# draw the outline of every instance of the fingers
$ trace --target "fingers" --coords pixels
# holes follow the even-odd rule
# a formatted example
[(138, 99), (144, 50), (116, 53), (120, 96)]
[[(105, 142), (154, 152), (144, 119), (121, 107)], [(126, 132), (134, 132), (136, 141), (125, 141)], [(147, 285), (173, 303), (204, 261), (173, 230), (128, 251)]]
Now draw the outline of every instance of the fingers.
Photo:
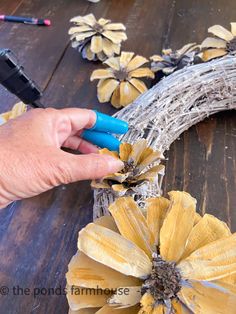
[(122, 169), (124, 166), (123, 162), (118, 159), (112, 157), (108, 155), (91, 154), (87, 155), (75, 155), (60, 151), (60, 152), (54, 166), (54, 174), (55, 180), (53, 180), (57, 185), (62, 184), (66, 184), (82, 180), (96, 179), (101, 178), (106, 175), (116, 172)]
[(93, 127), (96, 122), (96, 113), (92, 110), (85, 109), (71, 108), (67, 108), (65, 109), (59, 110), (59, 113), (62, 115), (66, 115), (69, 119), (71, 124), (72, 132), (76, 132), (83, 129), (88, 128), (88, 129)]
[(98, 148), (94, 145), (86, 141), (75, 135), (76, 136), (70, 136), (62, 145), (62, 147), (69, 148), (73, 150), (79, 151), (84, 154), (97, 153), (98, 153)]

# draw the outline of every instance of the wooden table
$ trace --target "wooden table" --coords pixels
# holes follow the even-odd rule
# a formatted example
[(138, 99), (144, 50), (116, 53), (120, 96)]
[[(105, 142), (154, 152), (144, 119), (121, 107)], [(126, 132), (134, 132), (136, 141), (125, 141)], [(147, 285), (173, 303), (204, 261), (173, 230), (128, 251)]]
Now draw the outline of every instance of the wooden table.
[[(98, 17), (106, 17), (118, 22), (123, 22), (127, 27), (128, 40), (124, 45), (124, 50), (133, 51), (147, 57), (160, 52), (160, 48), (179, 48), (184, 44), (190, 42), (201, 42), (206, 36), (208, 27), (218, 23), (229, 28), (229, 23), (235, 19), (236, 2), (232, 0), (107, 0), (102, 0), (98, 5), (81, 0), (0, 0), (0, 11), (8, 14), (34, 16), (49, 18), (54, 22), (52, 28), (40, 28), (32, 26), (6, 23), (0, 23), (0, 47), (7, 47), (13, 49), (29, 73), (44, 90), (44, 102), (49, 106), (59, 108), (72, 106), (94, 108), (110, 114), (115, 113), (110, 104), (99, 104), (96, 97), (96, 84), (88, 81), (92, 71), (101, 65), (82, 60), (77, 52), (70, 47), (68, 34), (69, 19), (76, 15), (84, 15), (92, 12)], [(9, 287), (10, 291), (8, 296), (0, 296), (0, 314), (31, 313), (65, 314), (68, 308), (65, 296), (49, 296), (47, 291), (42, 290), (40, 295), (34, 297), (17, 288), (30, 288), (32, 293), (34, 288), (64, 288), (68, 261), (76, 250), (77, 234), (80, 229), (92, 220), (93, 195), (88, 182), (82, 182), (60, 187), (37, 197), (17, 203), (0, 211), (0, 285)], [(164, 184), (165, 192), (172, 189), (183, 189), (188, 191), (198, 199), (198, 212), (214, 214), (231, 225), (233, 231), (236, 231), (236, 112), (224, 112), (213, 117), (184, 133), (179, 140), (174, 143), (166, 156), (168, 157), (166, 175)], [(16, 99), (0, 88), (1, 111), (9, 109), (14, 103)], [(13, 286), (16, 293), (21, 295), (13, 295)]]

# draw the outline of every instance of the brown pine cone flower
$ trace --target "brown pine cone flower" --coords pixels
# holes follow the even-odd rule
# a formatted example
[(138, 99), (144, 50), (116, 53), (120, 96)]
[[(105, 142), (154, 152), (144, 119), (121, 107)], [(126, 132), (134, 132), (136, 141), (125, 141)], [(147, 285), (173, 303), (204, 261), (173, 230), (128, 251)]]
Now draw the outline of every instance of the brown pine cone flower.
[(103, 61), (110, 57), (120, 53), (121, 42), (126, 40), (127, 38), (125, 31), (126, 30), (125, 26), (121, 23), (113, 23), (109, 20), (101, 18), (97, 21), (93, 14), (89, 14), (85, 16), (79, 16), (75, 17), (70, 20), (75, 25), (69, 29), (69, 35), (71, 36), (72, 46), (73, 48), (78, 49), (84, 59), (92, 60), (94, 61), (99, 60)]
[(109, 208), (111, 215), (103, 217), (88, 225), (80, 231), (78, 239), (78, 253), (71, 259), (67, 276), (67, 296), (71, 313), (112, 314), (234, 314), (236, 307), (236, 233), (232, 234), (226, 224), (212, 215), (206, 214), (203, 217), (196, 213), (196, 200), (187, 193), (179, 191), (173, 191), (169, 193), (170, 200), (163, 197), (151, 198), (146, 201), (145, 214), (132, 197), (123, 197), (116, 200)]
[(231, 32), (219, 25), (215, 25), (209, 28), (207, 32), (211, 33), (217, 37), (209, 37), (204, 40), (201, 45), (201, 47), (203, 50), (201, 57), (203, 61), (208, 61), (215, 58), (224, 56), (224, 55), (228, 54), (232, 54), (236, 53), (236, 21), (235, 23), (231, 23)]
[(163, 157), (161, 153), (157, 151), (155, 152), (152, 148), (148, 147), (146, 140), (141, 140), (133, 145), (126, 143), (121, 143), (119, 155), (117, 152), (111, 152), (107, 149), (103, 149), (99, 152), (102, 154), (108, 154), (114, 157), (119, 158), (123, 161), (125, 166), (120, 172), (108, 175), (100, 180), (93, 180), (91, 186), (94, 188), (111, 189), (116, 195), (120, 196), (124, 195), (131, 190), (136, 191), (143, 186), (146, 182), (154, 182), (154, 180), (158, 180), (159, 175), (164, 175), (164, 166), (159, 164), (158, 164)]
[(20, 103), (15, 104), (11, 110), (7, 112), (0, 114), (0, 125), (4, 124), (5, 123), (9, 120), (13, 119), (21, 115), (25, 112), (27, 111), (27, 106), (22, 102), (18, 102)]
[(107, 102), (111, 100), (111, 104), (116, 108), (120, 108), (126, 106), (135, 100), (139, 95), (143, 93), (147, 90), (147, 86), (139, 78), (147, 77), (150, 78), (154, 78), (154, 73), (147, 67), (140, 67), (149, 61), (147, 59), (139, 55), (135, 56), (133, 52), (122, 52), (119, 57), (114, 57), (110, 58), (104, 62), (110, 68), (96, 70), (92, 73), (91, 77), (91, 81), (98, 79), (99, 81), (97, 88), (98, 98), (101, 103)]
[(153, 55), (150, 59), (152, 60), (151, 67), (152, 71), (156, 72), (160, 71), (164, 73), (166, 75), (168, 75), (172, 73), (177, 70), (181, 69), (185, 67), (193, 64), (197, 51), (197, 46), (195, 43), (191, 43), (184, 46), (180, 49), (175, 51), (172, 51), (172, 49), (166, 49), (162, 50), (162, 55)]

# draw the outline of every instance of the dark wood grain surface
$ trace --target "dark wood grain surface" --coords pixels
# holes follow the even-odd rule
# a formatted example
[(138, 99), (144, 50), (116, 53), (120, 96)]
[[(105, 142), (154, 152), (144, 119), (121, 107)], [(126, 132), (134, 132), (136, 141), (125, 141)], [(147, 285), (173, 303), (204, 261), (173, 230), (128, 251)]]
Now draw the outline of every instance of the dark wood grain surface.
[[(127, 27), (128, 40), (124, 45), (124, 50), (131, 50), (148, 57), (164, 48), (172, 47), (177, 48), (188, 42), (201, 41), (207, 34), (207, 28), (215, 23), (229, 27), (229, 23), (236, 19), (236, 2), (232, 0), (104, 0), (97, 4), (90, 3), (85, 0), (0, 0), (0, 13), (50, 18), (53, 23), (52, 28), (39, 28), (25, 25), (0, 23), (0, 47), (7, 47), (13, 49), (29, 73), (44, 90), (44, 102), (56, 108), (76, 106), (80, 107), (95, 108), (110, 114), (114, 113), (114, 109), (108, 104), (98, 104), (95, 83), (89, 83), (90, 72), (101, 65), (82, 60), (76, 51), (70, 48), (68, 35), (69, 19), (76, 15), (82, 15), (92, 12), (98, 17), (106, 17), (118, 22), (123, 22)], [(50, 291), (41, 290), (40, 295), (33, 296), (34, 289), (56, 289), (60, 295), (60, 287), (64, 288), (67, 265), (71, 257), (76, 252), (77, 232), (92, 219), (93, 194), (87, 181), (67, 186), (63, 186), (31, 199), (16, 203), (0, 211), (0, 286), (8, 286), (10, 290), (8, 296), (0, 296), (0, 314), (23, 314), (34, 313), (65, 314), (68, 310), (65, 296), (48, 295)], [(212, 213), (230, 224), (232, 231), (236, 230), (236, 113), (232, 111), (215, 115), (184, 133), (179, 140), (174, 143), (167, 155), (167, 167), (164, 187), (165, 193), (172, 189), (185, 189), (198, 199), (198, 211)], [(0, 87), (0, 111), (8, 110), (17, 100)], [(21, 295), (23, 291), (17, 287), (30, 289), (30, 295)], [(17, 295), (14, 295), (12, 290), (13, 286)], [(37, 295), (40, 290), (35, 290)]]

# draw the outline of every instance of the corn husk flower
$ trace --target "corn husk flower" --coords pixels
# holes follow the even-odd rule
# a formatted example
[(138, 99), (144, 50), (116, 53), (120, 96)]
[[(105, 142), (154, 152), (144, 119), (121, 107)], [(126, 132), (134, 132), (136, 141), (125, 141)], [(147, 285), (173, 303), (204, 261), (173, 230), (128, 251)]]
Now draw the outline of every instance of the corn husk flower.
[(137, 192), (145, 187), (148, 182), (153, 182), (159, 179), (159, 176), (164, 176), (164, 165), (158, 164), (162, 158), (164, 158), (160, 152), (154, 150), (148, 146), (146, 140), (141, 140), (136, 143), (132, 145), (128, 143), (121, 143), (119, 155), (117, 152), (111, 152), (107, 149), (103, 149), (99, 152), (102, 154), (108, 154), (114, 157), (119, 158), (124, 162), (124, 168), (120, 172), (112, 174), (106, 176), (100, 180), (96, 180), (92, 181), (92, 187), (95, 188), (109, 189), (113, 192), (118, 196), (122, 196), (131, 191)]
[(204, 40), (201, 45), (201, 47), (203, 50), (201, 57), (203, 61), (208, 61), (215, 58), (224, 56), (224, 55), (228, 54), (232, 54), (236, 53), (236, 23), (231, 23), (231, 31), (230, 31), (219, 25), (215, 25), (209, 28), (208, 32), (214, 35), (216, 37), (209, 37)]
[[(215, 314), (234, 314), (236, 306), (236, 287), (235, 283), (236, 265), (236, 234), (232, 234), (226, 224), (213, 216), (206, 213), (203, 217), (196, 213), (196, 200), (186, 192), (174, 191), (169, 193), (170, 200), (162, 197), (146, 200), (146, 216), (131, 197), (118, 198), (109, 208), (112, 216), (103, 217), (94, 222), (89, 224), (79, 233), (78, 244), (78, 253), (72, 258), (67, 275), (68, 292), (67, 296), (72, 313), (121, 314)], [(87, 289), (86, 295), (72, 293), (76, 288)]]
[(9, 111), (4, 113), (0, 114), (0, 125), (1, 125), (7, 122), (8, 120), (13, 119), (21, 115), (25, 112), (27, 111), (27, 107), (24, 103), (20, 102), (13, 106), (12, 110)]
[(191, 43), (184, 46), (180, 49), (175, 51), (172, 51), (172, 49), (166, 49), (162, 50), (162, 55), (154, 55), (150, 58), (152, 61), (151, 65), (151, 69), (155, 72), (159, 72), (160, 71), (164, 73), (166, 75), (168, 75), (172, 73), (177, 70), (181, 69), (185, 67), (193, 64), (197, 51), (198, 47), (195, 43)]
[(104, 62), (110, 68), (96, 70), (92, 73), (91, 77), (91, 81), (98, 79), (97, 92), (98, 98), (101, 103), (107, 102), (111, 100), (111, 104), (116, 108), (120, 108), (126, 106), (135, 100), (138, 96), (146, 91), (147, 87), (144, 82), (139, 79), (142, 78), (154, 78), (154, 73), (147, 67), (141, 67), (149, 61), (145, 58), (139, 55), (135, 56), (133, 52), (122, 52), (119, 57), (114, 57), (110, 58)]
[(125, 31), (126, 30), (125, 26), (121, 23), (113, 23), (109, 20), (101, 18), (97, 21), (93, 14), (89, 14), (85, 16), (79, 16), (75, 17), (70, 20), (75, 25), (69, 29), (69, 35), (71, 36), (72, 46), (73, 48), (78, 49), (84, 59), (92, 60), (94, 61), (99, 60), (103, 61), (110, 57), (120, 53), (121, 43), (127, 39)]

